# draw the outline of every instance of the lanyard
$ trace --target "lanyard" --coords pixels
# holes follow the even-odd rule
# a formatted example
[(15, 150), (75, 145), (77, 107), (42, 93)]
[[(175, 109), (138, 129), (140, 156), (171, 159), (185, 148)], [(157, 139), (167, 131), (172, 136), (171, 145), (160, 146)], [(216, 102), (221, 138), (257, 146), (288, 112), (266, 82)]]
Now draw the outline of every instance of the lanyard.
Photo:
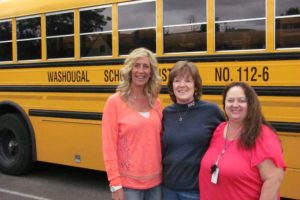
[[(228, 142), (227, 137), (230, 127), (230, 125), (228, 122), (227, 128), (225, 134), (225, 142), (223, 148), (223, 149), (220, 154), (219, 154), (217, 159), (215, 163), (211, 165), (211, 181), (213, 184), (217, 184), (218, 180), (219, 169), (218, 164), (221, 158), (222, 158), (226, 151), (233, 142), (234, 141)], [(237, 133), (233, 139), (234, 140), (240, 135), (238, 134)], [(238, 130), (239, 132), (239, 129)]]
[(222, 152), (219, 154), (217, 159), (215, 163), (215, 165), (219, 166), (218, 165), (219, 161), (225, 153), (226, 151), (232, 143), (231, 141), (228, 145), (228, 142), (226, 138), (227, 132), (227, 130), (225, 136), (225, 141)]
[(225, 142), (223, 148), (223, 149), (220, 154), (219, 154), (215, 163), (215, 165), (214, 163), (211, 167), (211, 173), (214, 173), (217, 168), (218, 168), (218, 164), (221, 158), (222, 158), (226, 151), (233, 142), (234, 139), (235, 140), (239, 135), (240, 134), (236, 134), (236, 135), (232, 140), (232, 141), (228, 142), (227, 138), (228, 132), (230, 128), (230, 127), (229, 123), (228, 123), (225, 134)]

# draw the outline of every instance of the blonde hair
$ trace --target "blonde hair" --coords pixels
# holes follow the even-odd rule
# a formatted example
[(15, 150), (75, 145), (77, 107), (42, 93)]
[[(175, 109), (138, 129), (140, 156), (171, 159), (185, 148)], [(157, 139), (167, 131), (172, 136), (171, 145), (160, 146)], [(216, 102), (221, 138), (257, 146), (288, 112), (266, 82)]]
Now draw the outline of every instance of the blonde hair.
[(154, 104), (155, 99), (157, 98), (160, 91), (160, 86), (161, 78), (159, 75), (159, 73), (157, 65), (157, 61), (153, 53), (149, 50), (145, 48), (137, 48), (130, 53), (126, 59), (124, 63), (124, 67), (120, 70), (121, 78), (121, 82), (119, 86), (117, 87), (117, 91), (120, 92), (121, 96), (127, 101), (132, 91), (131, 90), (131, 83), (132, 79), (131, 74), (133, 64), (135, 63), (137, 59), (145, 57), (148, 57), (150, 62), (151, 71), (151, 75), (149, 80), (146, 85), (144, 91), (148, 98), (150, 106), (153, 106)]

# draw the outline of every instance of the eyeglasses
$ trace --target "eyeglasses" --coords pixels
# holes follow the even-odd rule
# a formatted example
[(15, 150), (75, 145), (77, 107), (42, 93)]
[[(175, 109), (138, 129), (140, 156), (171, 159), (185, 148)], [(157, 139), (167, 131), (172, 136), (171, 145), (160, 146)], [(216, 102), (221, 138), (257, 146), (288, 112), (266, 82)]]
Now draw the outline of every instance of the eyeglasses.
[(218, 167), (216, 164), (212, 164), (210, 170), (211, 174), (213, 174), (216, 170)]

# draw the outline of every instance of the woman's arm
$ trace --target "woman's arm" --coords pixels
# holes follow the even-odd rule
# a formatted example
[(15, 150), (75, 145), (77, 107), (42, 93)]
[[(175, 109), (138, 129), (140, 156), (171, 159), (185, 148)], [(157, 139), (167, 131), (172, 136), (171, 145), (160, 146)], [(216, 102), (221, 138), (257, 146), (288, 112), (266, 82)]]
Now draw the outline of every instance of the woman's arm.
[(278, 198), (278, 192), (282, 181), (284, 176), (284, 172), (282, 168), (277, 168), (271, 159), (267, 159), (258, 165), (258, 167), (263, 184), (261, 191), (260, 200), (277, 200)]
[(116, 97), (112, 98), (109, 98), (105, 105), (102, 120), (102, 144), (104, 160), (105, 165), (109, 182), (110, 182), (110, 186), (115, 186), (122, 185), (122, 180), (120, 176), (118, 164), (117, 147), (118, 135), (119, 129), (118, 131), (117, 105), (117, 101)]

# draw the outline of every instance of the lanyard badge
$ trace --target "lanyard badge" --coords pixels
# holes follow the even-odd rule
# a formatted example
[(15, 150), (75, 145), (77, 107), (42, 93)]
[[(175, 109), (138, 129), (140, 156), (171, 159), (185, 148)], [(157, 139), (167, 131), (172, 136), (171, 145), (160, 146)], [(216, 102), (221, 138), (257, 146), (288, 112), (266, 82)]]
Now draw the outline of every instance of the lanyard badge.
[(219, 170), (218, 166), (215, 164), (214, 163), (211, 167), (211, 181), (213, 184), (217, 184), (218, 180)]

